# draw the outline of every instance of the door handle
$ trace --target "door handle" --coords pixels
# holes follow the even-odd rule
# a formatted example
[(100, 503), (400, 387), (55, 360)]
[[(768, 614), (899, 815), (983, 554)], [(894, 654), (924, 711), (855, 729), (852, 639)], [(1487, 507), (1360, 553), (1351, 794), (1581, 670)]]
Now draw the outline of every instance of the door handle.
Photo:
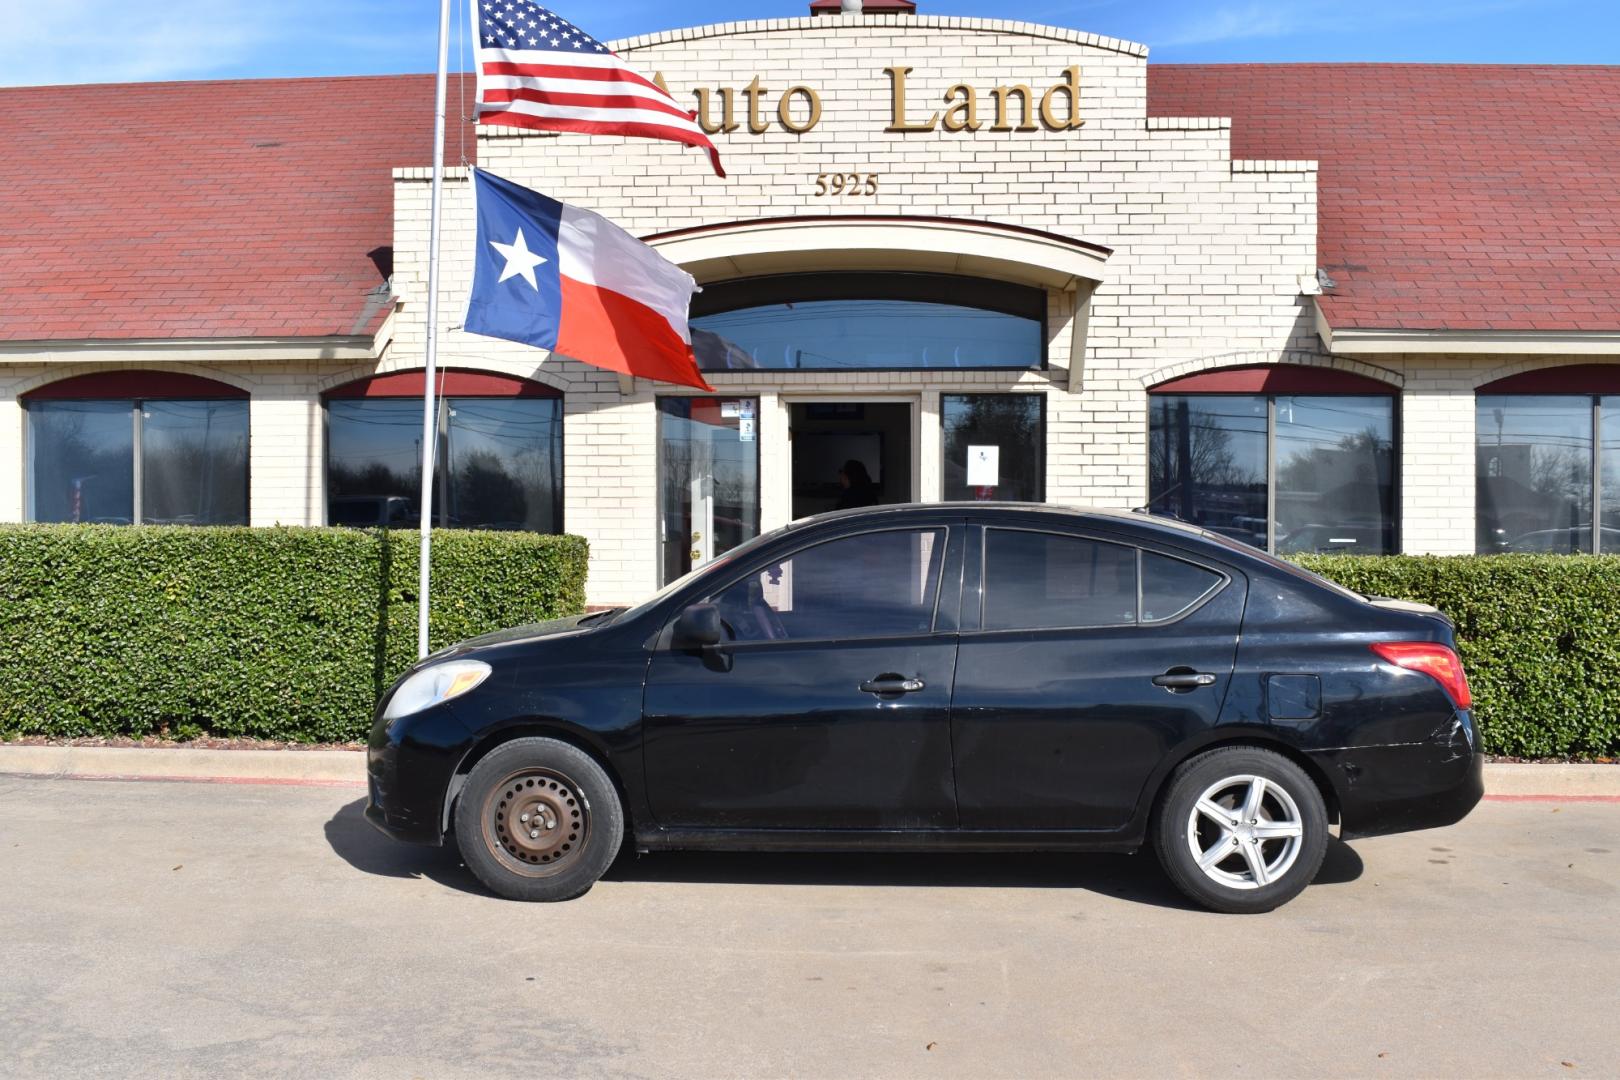
[(920, 678), (908, 678), (897, 674), (887, 673), (863, 682), (859, 685), (859, 689), (863, 692), (881, 695), (900, 694), (916, 692), (924, 689), (926, 684)]
[(1198, 672), (1183, 670), (1177, 670), (1156, 676), (1152, 680), (1155, 685), (1174, 690), (1189, 690), (1214, 684), (1217, 680), (1217, 676), (1211, 673)]

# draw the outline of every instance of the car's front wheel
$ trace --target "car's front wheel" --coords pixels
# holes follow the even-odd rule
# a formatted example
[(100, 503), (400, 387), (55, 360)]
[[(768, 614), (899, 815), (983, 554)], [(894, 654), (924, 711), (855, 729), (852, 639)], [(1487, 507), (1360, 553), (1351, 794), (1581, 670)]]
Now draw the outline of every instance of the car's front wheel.
[(602, 767), (589, 755), (572, 745), (551, 738), (527, 737), (504, 743), (482, 758), (472, 770), (458, 798), (455, 817), (456, 836), (464, 863), (485, 886), (504, 898), (529, 901), (562, 901), (582, 895), (599, 879), (616, 857), (623, 837), (624, 815), (617, 791)]
[(1168, 876), (1181, 891), (1201, 905), (1225, 913), (1257, 913), (1271, 910), (1296, 897), (1316, 876), (1326, 851), (1329, 826), (1322, 794), (1300, 767), (1278, 753), (1255, 747), (1228, 747), (1206, 752), (1187, 761), (1173, 775), (1158, 809), (1153, 830), (1159, 858)]

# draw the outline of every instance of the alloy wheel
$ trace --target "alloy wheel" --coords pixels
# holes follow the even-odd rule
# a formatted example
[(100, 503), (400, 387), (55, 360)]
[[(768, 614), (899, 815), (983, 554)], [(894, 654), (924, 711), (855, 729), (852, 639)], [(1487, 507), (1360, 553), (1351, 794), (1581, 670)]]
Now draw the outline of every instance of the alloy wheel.
[(1226, 888), (1245, 890), (1259, 889), (1280, 880), (1292, 867), (1300, 854), (1304, 832), (1302, 815), (1292, 795), (1276, 781), (1255, 775), (1233, 775), (1217, 781), (1204, 790), (1188, 815), (1185, 827), (1186, 842), (1198, 867), (1210, 880)]

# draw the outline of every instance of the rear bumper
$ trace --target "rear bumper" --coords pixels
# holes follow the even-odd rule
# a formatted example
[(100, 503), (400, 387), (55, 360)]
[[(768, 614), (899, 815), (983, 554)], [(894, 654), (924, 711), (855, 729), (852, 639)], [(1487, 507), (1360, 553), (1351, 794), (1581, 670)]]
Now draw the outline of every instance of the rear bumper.
[(1459, 713), (1460, 725), (1443, 737), (1417, 744), (1337, 749), (1317, 752), (1311, 755), (1331, 777), (1340, 801), (1341, 835), (1346, 839), (1449, 826), (1463, 819), (1484, 797), (1483, 755), (1479, 752), (1470, 716)]

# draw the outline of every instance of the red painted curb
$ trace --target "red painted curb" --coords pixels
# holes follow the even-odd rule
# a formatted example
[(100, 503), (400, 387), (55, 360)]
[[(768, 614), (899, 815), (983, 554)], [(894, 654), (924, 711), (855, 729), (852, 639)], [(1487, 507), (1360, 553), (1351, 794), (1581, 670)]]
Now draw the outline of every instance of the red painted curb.
[(41, 773), (0, 773), (3, 777), (18, 778), (119, 782), (152, 782), (321, 787), (350, 788), (365, 788), (366, 782), (360, 781), (320, 778), (273, 778), (218, 776), (183, 776), (115, 774)]
[(1573, 802), (1620, 803), (1620, 795), (1561, 795), (1539, 794), (1488, 794), (1484, 796), (1486, 801), (1515, 802)]

